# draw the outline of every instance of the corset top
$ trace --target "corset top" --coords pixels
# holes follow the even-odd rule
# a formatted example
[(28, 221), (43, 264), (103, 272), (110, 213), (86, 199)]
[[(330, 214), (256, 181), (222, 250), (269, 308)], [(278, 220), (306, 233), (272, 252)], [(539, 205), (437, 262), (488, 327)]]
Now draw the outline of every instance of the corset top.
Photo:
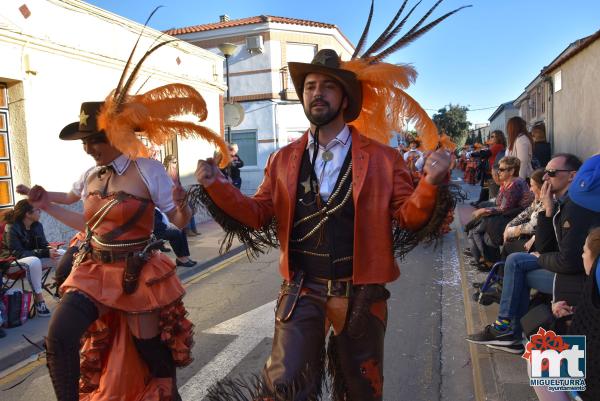
[(116, 241), (148, 238), (153, 231), (154, 221), (154, 205), (152, 201), (134, 196), (121, 191), (102, 196), (96, 192), (91, 192), (86, 198), (84, 202), (84, 215), (86, 220), (86, 224), (91, 230), (94, 236), (100, 238), (106, 238), (108, 242)]

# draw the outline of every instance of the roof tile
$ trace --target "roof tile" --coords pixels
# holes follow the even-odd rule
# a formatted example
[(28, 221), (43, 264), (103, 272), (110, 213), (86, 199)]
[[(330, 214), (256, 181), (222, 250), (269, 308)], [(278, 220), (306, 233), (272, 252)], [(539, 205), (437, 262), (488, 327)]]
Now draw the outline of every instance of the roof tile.
[(292, 18), (274, 16), (264, 15), (256, 16), (239, 19), (213, 23), (192, 26), (180, 28), (175, 28), (165, 31), (165, 33), (174, 36), (179, 35), (213, 30), (233, 27), (247, 25), (271, 22), (314, 27), (329, 28), (337, 28), (334, 24), (330, 24), (321, 22)]

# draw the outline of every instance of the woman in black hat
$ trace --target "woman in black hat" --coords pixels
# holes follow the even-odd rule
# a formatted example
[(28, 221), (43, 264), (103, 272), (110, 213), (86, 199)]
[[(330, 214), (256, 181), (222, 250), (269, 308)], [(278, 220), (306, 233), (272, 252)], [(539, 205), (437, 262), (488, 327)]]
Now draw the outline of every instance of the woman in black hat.
[[(104, 102), (89, 102), (82, 105), (79, 122), (65, 126), (59, 137), (64, 140), (82, 140), (84, 151), (94, 158), (97, 167), (87, 170), (72, 189), (84, 202), (84, 215), (64, 209), (52, 202), (57, 197), (36, 185), (29, 192), (29, 201), (64, 223), (86, 234), (86, 240), (76, 256), (73, 270), (60, 289), (64, 296), (50, 323), (46, 344), (49, 370), (58, 400), (78, 400), (83, 393), (107, 392), (133, 398), (142, 391), (161, 391), (176, 394), (175, 365), (184, 365), (190, 361), (191, 323), (184, 318), (185, 310), (181, 301), (184, 291), (176, 275), (171, 274), (174, 268), (172, 261), (157, 251), (144, 250), (152, 246), (153, 213), (155, 204), (167, 213), (172, 221), (181, 226), (186, 224), (190, 215), (183, 188), (174, 186), (160, 162), (149, 159), (128, 157), (110, 143), (105, 133), (97, 127), (97, 117)], [(81, 385), (79, 389), (80, 372), (79, 341), (85, 332), (88, 339), (82, 350)], [(179, 347), (163, 342), (166, 328)], [(103, 363), (118, 367), (112, 371), (104, 369)], [(101, 372), (109, 376), (100, 382)]]
[[(62, 140), (81, 140), (85, 152), (94, 158), (96, 165), (83, 174), (69, 195), (49, 192), (37, 185), (28, 190), (29, 202), (72, 228), (85, 233), (85, 238), (74, 259), (73, 270), (61, 287), (62, 299), (51, 320), (46, 341), (48, 367), (58, 401), (69, 401), (82, 399), (131, 401), (147, 398), (181, 400), (177, 391), (175, 368), (191, 363), (192, 323), (185, 318), (186, 312), (182, 300), (185, 292), (175, 272), (175, 263), (160, 252), (162, 241), (155, 241), (152, 235), (155, 205), (176, 225), (184, 228), (192, 214), (181, 185), (175, 185), (160, 162), (144, 157), (147, 150), (137, 136), (140, 130), (151, 142), (160, 144), (176, 135), (205, 137), (225, 150), (226, 146), (213, 131), (196, 124), (171, 120), (172, 116), (189, 113), (202, 120), (206, 118), (206, 106), (200, 94), (188, 85), (173, 84), (157, 88), (142, 95), (128, 96), (126, 87), (120, 88), (121, 84), (104, 102), (87, 102), (82, 104), (79, 121), (68, 125), (60, 132)], [(83, 214), (64, 209), (56, 204), (65, 202), (74, 196), (80, 196), (83, 201)], [(80, 351), (80, 338), (85, 338)]]

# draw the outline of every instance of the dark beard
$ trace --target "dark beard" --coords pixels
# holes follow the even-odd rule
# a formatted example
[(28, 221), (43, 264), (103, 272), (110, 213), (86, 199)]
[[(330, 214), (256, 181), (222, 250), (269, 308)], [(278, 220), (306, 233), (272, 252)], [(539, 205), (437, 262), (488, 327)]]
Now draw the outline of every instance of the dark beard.
[(314, 114), (311, 112), (312, 104), (309, 110), (305, 109), (305, 114), (310, 122), (318, 126), (322, 126), (327, 124), (336, 118), (340, 110), (333, 110), (329, 104), (330, 103), (326, 103), (328, 108), (325, 113)]

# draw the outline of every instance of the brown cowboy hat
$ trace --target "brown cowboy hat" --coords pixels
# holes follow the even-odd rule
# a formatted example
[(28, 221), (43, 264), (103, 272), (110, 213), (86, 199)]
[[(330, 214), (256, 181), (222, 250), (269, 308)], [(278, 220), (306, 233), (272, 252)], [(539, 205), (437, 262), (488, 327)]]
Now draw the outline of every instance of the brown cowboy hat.
[(104, 102), (84, 102), (81, 106), (79, 117), (79, 121), (69, 124), (62, 129), (58, 137), (63, 140), (72, 140), (83, 139), (94, 135), (103, 134), (105, 133), (97, 129), (97, 116)]
[(303, 87), (306, 76), (311, 73), (318, 73), (330, 76), (340, 83), (344, 89), (348, 99), (348, 106), (344, 112), (344, 119), (346, 123), (354, 120), (359, 116), (362, 105), (362, 91), (361, 84), (355, 73), (341, 68), (341, 60), (337, 53), (331, 49), (322, 49), (316, 54), (311, 63), (288, 62), (289, 72), (299, 99), (303, 104)]

